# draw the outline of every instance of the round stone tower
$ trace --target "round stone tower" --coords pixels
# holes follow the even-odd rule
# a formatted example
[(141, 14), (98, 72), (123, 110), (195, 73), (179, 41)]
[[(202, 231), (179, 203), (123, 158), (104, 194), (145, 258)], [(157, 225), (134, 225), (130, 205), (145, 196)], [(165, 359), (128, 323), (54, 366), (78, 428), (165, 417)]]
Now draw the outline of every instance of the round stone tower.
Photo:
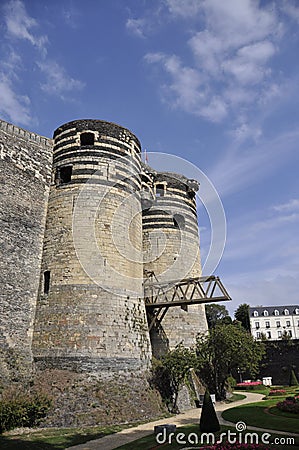
[(54, 147), (52, 181), (50, 192), (43, 253), (41, 277), (33, 340), (33, 354), (38, 369), (52, 368), (94, 372), (133, 370), (143, 370), (147, 368), (151, 357), (151, 350), (142, 291), (143, 270), (142, 259), (142, 222), (140, 190), (141, 186), (140, 171), (140, 142), (130, 131), (116, 124), (97, 120), (75, 120), (59, 127), (54, 134)]
[[(188, 278), (201, 276), (200, 252), (195, 194), (198, 189), (198, 183), (183, 176), (173, 173), (161, 173), (153, 171), (148, 166), (143, 169), (147, 176), (152, 176), (151, 182), (155, 200), (151, 206), (143, 210), (143, 240), (145, 277), (150, 277), (151, 281), (167, 282), (182, 280)], [(152, 328), (151, 337), (153, 353), (158, 356), (168, 350), (173, 348), (180, 343), (188, 347), (195, 344), (197, 333), (207, 331), (207, 326), (204, 305), (193, 305), (184, 310), (178, 306), (169, 308), (161, 323)]]

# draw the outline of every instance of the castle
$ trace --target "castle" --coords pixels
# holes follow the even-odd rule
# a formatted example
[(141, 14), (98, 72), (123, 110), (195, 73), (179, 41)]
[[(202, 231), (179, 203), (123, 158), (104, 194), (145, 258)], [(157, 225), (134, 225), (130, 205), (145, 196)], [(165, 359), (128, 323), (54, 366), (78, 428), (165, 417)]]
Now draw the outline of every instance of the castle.
[(58, 127), (52, 140), (0, 120), (1, 238), (0, 365), (2, 378), (20, 379), (33, 370), (57, 369), (83, 373), (117, 373), (128, 370), (140, 372), (148, 369), (152, 354), (160, 354), (180, 343), (189, 346), (195, 343), (196, 334), (207, 329), (204, 304), (193, 304), (187, 308), (174, 306), (149, 330), (144, 291), (149, 275), (160, 281), (200, 276), (201, 269), (195, 193), (198, 188), (197, 182), (177, 174), (155, 171), (141, 161), (141, 145), (136, 136), (127, 129), (113, 123), (97, 120), (76, 120)]

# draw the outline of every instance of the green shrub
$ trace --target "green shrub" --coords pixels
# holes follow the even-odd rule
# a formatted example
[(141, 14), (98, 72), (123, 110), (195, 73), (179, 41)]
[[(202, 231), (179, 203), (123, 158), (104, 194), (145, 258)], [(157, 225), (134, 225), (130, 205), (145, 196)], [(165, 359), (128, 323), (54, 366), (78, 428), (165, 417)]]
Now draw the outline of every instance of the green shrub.
[(201, 415), (200, 420), (200, 431), (203, 432), (216, 432), (220, 430), (220, 426), (219, 423), (208, 389), (206, 389), (204, 397)]
[(230, 375), (227, 379), (226, 382), (227, 386), (227, 390), (230, 392), (235, 389), (236, 385), (237, 387), (237, 382), (235, 378), (234, 377)]
[(10, 396), (1, 400), (0, 403), (0, 435), (5, 431), (8, 431), (17, 427), (32, 427), (38, 424), (40, 421), (46, 414), (51, 405), (51, 401), (44, 395), (35, 393), (35, 394), (19, 394), (15, 392)]

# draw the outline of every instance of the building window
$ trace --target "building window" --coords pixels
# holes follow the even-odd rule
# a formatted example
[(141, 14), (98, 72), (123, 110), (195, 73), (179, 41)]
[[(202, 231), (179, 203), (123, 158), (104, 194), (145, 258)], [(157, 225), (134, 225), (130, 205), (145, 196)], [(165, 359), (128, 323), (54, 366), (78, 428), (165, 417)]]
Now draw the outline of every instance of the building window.
[(279, 315), (279, 311), (278, 310), (274, 310), (274, 315), (277, 316)]
[(48, 294), (49, 293), (50, 285), (50, 271), (45, 271), (44, 274), (44, 294)]
[(163, 197), (165, 194), (165, 185), (163, 184), (157, 184), (156, 187), (156, 197)]
[(267, 310), (264, 310), (264, 314), (263, 312), (264, 316), (268, 316), (269, 314)]
[(276, 325), (278, 328), (281, 327), (281, 322), (280, 321), (276, 321)]
[(297, 326), (299, 327), (299, 319), (298, 322)]
[(298, 315), (299, 315), (299, 309), (297, 307), (295, 310), (295, 314)]
[(289, 322), (287, 319), (286, 324), (286, 326), (289, 327), (291, 326), (290, 320)]
[(261, 333), (259, 332), (256, 333), (256, 338), (259, 339), (261, 338)]
[(258, 329), (260, 328), (260, 326), (259, 322), (255, 322), (255, 328)]
[(269, 331), (267, 331), (267, 338), (270, 339), (271, 339), (271, 332)]
[(81, 146), (94, 145), (94, 133), (88, 132), (83, 132), (85, 133), (81, 133), (80, 138), (80, 142)]
[(278, 334), (278, 338), (281, 338), (282, 337), (282, 333), (279, 329)]
[(271, 322), (267, 321), (265, 323), (266, 328), (270, 328), (270, 323)]
[(285, 309), (284, 312), (285, 315), (289, 315), (289, 310), (287, 309)]
[(288, 334), (291, 338), (292, 336), (292, 331), (290, 330), (289, 329)]
[(183, 230), (185, 227), (185, 219), (183, 215), (179, 214), (174, 214), (173, 219), (174, 224), (175, 228), (180, 228), (178, 229)]
[(253, 315), (255, 316), (253, 317), (258, 317), (258, 312), (256, 311), (254, 311)]

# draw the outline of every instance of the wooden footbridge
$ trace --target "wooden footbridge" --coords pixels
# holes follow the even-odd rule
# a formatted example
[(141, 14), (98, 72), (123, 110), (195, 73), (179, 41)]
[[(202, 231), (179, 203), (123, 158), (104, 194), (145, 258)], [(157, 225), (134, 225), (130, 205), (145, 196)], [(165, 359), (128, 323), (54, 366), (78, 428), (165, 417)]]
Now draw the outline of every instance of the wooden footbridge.
[(219, 277), (213, 275), (211, 276), (199, 277), (163, 282), (158, 280), (153, 272), (148, 271), (146, 274), (147, 277), (144, 283), (144, 296), (146, 309), (150, 312), (151, 320), (149, 327), (149, 331), (155, 324), (159, 325), (170, 307), (176, 306), (180, 306), (183, 310), (187, 311), (189, 305), (210, 303), (213, 302), (232, 300)]

